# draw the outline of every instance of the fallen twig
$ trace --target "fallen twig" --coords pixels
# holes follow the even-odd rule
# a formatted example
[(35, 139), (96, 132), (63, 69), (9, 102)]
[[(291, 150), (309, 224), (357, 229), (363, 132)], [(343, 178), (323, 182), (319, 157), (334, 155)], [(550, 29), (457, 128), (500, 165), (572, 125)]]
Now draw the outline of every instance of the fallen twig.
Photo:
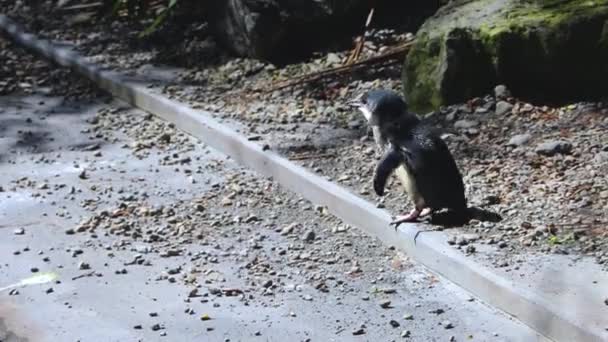
[(363, 49), (365, 41), (365, 35), (373, 17), (374, 12), (374, 8), (372, 7), (368, 15), (362, 34), (357, 39), (355, 47), (344, 65), (350, 65), (358, 60)]
[(306, 154), (304, 155), (297, 155), (299, 156), (288, 157), (289, 160), (303, 160), (319, 158), (332, 158), (336, 156), (333, 154)]
[(89, 277), (95, 275), (96, 271), (92, 271), (90, 272), (76, 276), (72, 278), (72, 281), (77, 280), (81, 278)]
[(413, 40), (389, 50), (379, 55), (375, 56), (347, 65), (327, 69), (300, 76), (293, 79), (281, 82), (269, 88), (260, 87), (253, 90), (255, 91), (262, 92), (270, 92), (301, 84), (310, 82), (337, 75), (354, 71), (362, 68), (371, 64), (381, 63), (388, 64), (399, 62), (403, 59), (413, 44)]

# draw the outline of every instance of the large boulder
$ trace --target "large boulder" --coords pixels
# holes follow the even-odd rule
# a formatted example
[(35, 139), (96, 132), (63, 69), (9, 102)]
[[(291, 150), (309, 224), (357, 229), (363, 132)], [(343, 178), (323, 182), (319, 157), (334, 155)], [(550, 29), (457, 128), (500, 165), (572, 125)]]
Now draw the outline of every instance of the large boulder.
[(605, 94), (605, 81), (608, 77), (608, 0), (456, 0), (442, 8), (422, 25), (417, 34), (417, 40), (405, 61), (403, 72), (404, 91), (413, 109), (424, 112), (435, 109), (439, 106), (459, 102), (475, 96), (490, 93), (493, 86), (499, 83), (506, 84), (515, 96), (544, 101), (563, 100)]
[[(281, 61), (301, 57), (317, 49), (328, 45), (340, 37), (349, 37), (360, 33), (365, 22), (371, 4), (370, 0), (213, 0), (209, 9), (208, 20), (216, 38), (222, 45), (238, 55), (274, 61)], [(400, 23), (408, 22), (416, 28), (437, 10), (443, 0), (417, 0), (409, 1), (380, 0), (373, 2), (376, 9), (375, 24), (394, 24), (396, 17)]]

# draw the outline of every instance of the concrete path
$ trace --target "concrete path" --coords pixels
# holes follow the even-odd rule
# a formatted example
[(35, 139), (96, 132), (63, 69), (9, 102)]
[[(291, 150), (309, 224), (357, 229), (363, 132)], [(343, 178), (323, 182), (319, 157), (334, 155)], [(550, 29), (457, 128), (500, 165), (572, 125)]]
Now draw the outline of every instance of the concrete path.
[[(451, 283), (436, 277), (400, 253), (383, 247), (381, 243), (339, 222), (329, 214), (241, 168), (217, 152), (198, 143), (168, 125), (118, 103), (64, 103), (63, 99), (37, 95), (26, 97), (0, 97), (0, 289), (0, 332), (0, 341), (283, 341), (287, 338), (300, 341), (404, 340), (421, 341), (533, 341), (545, 340), (525, 326), (475, 300)], [(41, 284), (9, 287), (24, 280), (45, 280), (46, 271), (57, 278)], [(96, 224), (82, 224), (92, 217), (97, 219)]]

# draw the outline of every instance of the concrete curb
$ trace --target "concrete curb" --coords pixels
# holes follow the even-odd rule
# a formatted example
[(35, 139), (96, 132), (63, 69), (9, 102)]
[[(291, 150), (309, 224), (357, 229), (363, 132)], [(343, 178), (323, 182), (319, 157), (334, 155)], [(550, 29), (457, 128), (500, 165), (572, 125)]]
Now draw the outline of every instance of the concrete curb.
[[(601, 330), (576, 317), (571, 310), (548, 300), (540, 294), (517, 287), (515, 283), (474, 262), (446, 244), (443, 234), (421, 234), (414, 245), (414, 236), (419, 231), (414, 224), (404, 225), (397, 231), (389, 227), (390, 216), (384, 211), (335, 184), (315, 175), (270, 151), (265, 151), (262, 147), (212, 119), (209, 113), (198, 111), (152, 92), (144, 86), (124, 80), (119, 74), (103, 70), (72, 51), (54, 45), (25, 32), (6, 16), (0, 14), (0, 28), (18, 44), (58, 64), (71, 68), (92, 80), (100, 87), (133, 105), (173, 123), (179, 128), (229, 156), (239, 163), (253, 169), (262, 175), (271, 177), (280, 184), (316, 204), (326, 206), (330, 212), (344, 221), (381, 240), (386, 244), (397, 247), (422, 264), (465, 289), (489, 304), (508, 313), (540, 333), (556, 341), (601, 341), (605, 335)], [(584, 308), (586, 303), (573, 303)]]

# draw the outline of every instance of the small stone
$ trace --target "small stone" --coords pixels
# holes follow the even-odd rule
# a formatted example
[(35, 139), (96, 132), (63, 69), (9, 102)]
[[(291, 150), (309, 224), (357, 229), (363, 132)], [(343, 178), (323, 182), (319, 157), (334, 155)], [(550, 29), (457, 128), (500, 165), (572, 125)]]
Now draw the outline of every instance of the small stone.
[(256, 331), (255, 334), (255, 336), (261, 336), (262, 335), (261, 331)]
[(395, 320), (390, 320), (389, 323), (393, 328), (398, 328), (400, 326), (399, 322), (398, 322)]
[(507, 144), (509, 146), (521, 146), (527, 143), (532, 137), (530, 134), (518, 134), (520, 135), (515, 135), (511, 137)]
[(79, 261), (78, 268), (81, 270), (89, 270), (90, 268), (90, 264), (87, 263), (83, 261), (81, 261), (80, 263)]
[(273, 281), (269, 279), (270, 280), (268, 280), (261, 285), (265, 288), (269, 288), (273, 285)]
[(470, 129), (475, 127), (479, 124), (478, 123), (477, 121), (469, 120), (459, 120), (454, 123), (454, 127), (458, 129)]
[(54, 290), (51, 286), (51, 288), (48, 288), (45, 292), (46, 294), (50, 294), (54, 292)]
[(75, 234), (75, 230), (71, 228), (67, 229), (65, 232), (65, 234), (70, 235), (71, 235)]
[(504, 101), (498, 101), (496, 105), (495, 114), (501, 116), (511, 112), (513, 108), (513, 106), (511, 103)]
[(604, 304), (608, 306), (608, 298), (607, 297), (604, 301)]
[(409, 330), (403, 330), (400, 335), (402, 338), (406, 338), (410, 337), (411, 333)]
[(365, 330), (362, 328), (358, 328), (352, 331), (352, 335), (357, 336), (365, 334)]
[(161, 325), (157, 323), (157, 324), (152, 325), (151, 328), (152, 331), (157, 331), (162, 329)]
[(35, 273), (39, 272), (39, 269), (37, 267), (33, 267), (29, 270), (33, 273)]
[(200, 319), (203, 321), (207, 321), (211, 319), (209, 315), (208, 314), (205, 314), (201, 315)]
[(387, 309), (391, 307), (391, 301), (389, 300), (385, 300), (379, 303), (379, 304), (381, 308), (386, 309)]
[(25, 231), (23, 228), (19, 228), (17, 229), (16, 229), (12, 232), (16, 235), (24, 235)]
[(139, 325), (135, 325), (133, 328), (133, 329), (140, 330), (143, 328), (142, 325), (138, 324)]
[(446, 329), (450, 329), (454, 328), (453, 322), (452, 324), (450, 321), (444, 321), (440, 324)]
[(414, 318), (413, 314), (405, 314), (403, 317), (404, 320), (413, 320)]
[(599, 194), (599, 195), (601, 199), (608, 199), (608, 190), (603, 190), (605, 191), (601, 191)]
[(430, 310), (429, 309), (429, 313), (439, 315), (444, 313), (445, 311), (443, 309), (439, 308), (438, 309)]
[(150, 312), (149, 315), (151, 317), (157, 317), (158, 315), (158, 313), (156, 312)]
[(547, 141), (538, 145), (536, 148), (536, 152), (541, 155), (552, 156), (556, 154), (567, 154), (571, 152), (572, 148), (572, 144), (566, 141), (560, 140), (556, 140), (552, 141)]
[(494, 93), (496, 98), (499, 99), (505, 99), (511, 96), (511, 94), (509, 90), (506, 86), (501, 84), (502, 85), (497, 85), (494, 89)]
[(312, 230), (306, 231), (302, 238), (305, 242), (310, 242), (314, 241), (314, 240), (316, 236), (314, 231)]
[(281, 235), (287, 235), (292, 233), (293, 231), (298, 225), (297, 223), (293, 223), (285, 227), (281, 230)]

